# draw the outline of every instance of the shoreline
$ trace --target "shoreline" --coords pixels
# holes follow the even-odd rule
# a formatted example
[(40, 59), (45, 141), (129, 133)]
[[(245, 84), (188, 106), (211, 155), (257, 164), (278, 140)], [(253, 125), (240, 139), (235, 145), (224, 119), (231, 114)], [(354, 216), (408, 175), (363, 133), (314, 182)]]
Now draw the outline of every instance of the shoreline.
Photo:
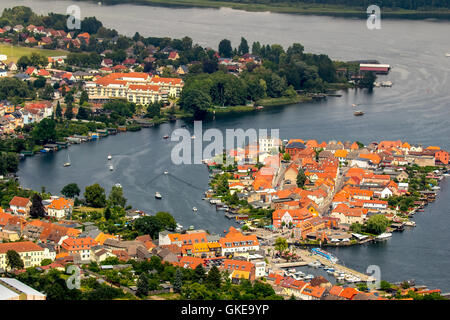
[[(367, 19), (367, 15), (366, 11), (355, 7), (346, 7), (335, 5), (313, 5), (304, 3), (300, 3), (296, 6), (291, 6), (288, 4), (282, 5), (278, 5), (255, 3), (241, 3), (222, 1), (196, 0), (168, 0), (164, 1), (158, 0), (107, 0), (101, 5), (119, 5), (126, 4), (152, 6), (170, 8), (200, 8), (216, 9), (227, 8), (250, 12), (265, 12), (285, 14), (308, 15), (325, 16), (345, 18), (350, 18)], [(444, 10), (424, 11), (400, 9), (384, 8), (382, 14), (382, 18), (394, 19), (427, 20), (427, 19), (450, 20), (450, 9)], [(96, 2), (91, 0), (76, 0), (80, 1)]]

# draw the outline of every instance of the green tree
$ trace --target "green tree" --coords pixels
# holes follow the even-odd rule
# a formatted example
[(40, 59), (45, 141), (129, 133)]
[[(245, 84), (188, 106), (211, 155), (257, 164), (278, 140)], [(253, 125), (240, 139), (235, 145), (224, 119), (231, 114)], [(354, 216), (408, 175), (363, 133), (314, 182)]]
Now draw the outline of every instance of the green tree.
[(79, 103), (81, 107), (85, 102), (88, 102), (89, 98), (89, 97), (86, 91), (84, 89), (81, 93), (80, 99)]
[(46, 143), (50, 141), (55, 141), (57, 136), (56, 131), (56, 123), (53, 119), (45, 118), (36, 125), (32, 132), (33, 137), (35, 141)]
[(283, 160), (288, 161), (292, 160), (291, 159), (291, 157), (289, 153), (284, 153), (283, 156)]
[(224, 57), (229, 58), (232, 56), (232, 52), (233, 50), (231, 45), (231, 41), (226, 39), (224, 39), (220, 41), (218, 49), (219, 53), (219, 55)]
[(372, 72), (366, 72), (363, 76), (359, 83), (361, 87), (371, 89), (373, 89), (375, 80), (376, 80), (376, 75)]
[(69, 198), (74, 198), (75, 196), (79, 196), (81, 191), (76, 183), (70, 183), (63, 187), (63, 188), (60, 193)]
[(73, 108), (71, 104), (68, 104), (66, 108), (66, 110), (64, 114), (64, 115), (67, 120), (69, 120), (73, 119), (74, 115), (73, 112)]
[(174, 292), (179, 293), (181, 293), (181, 291), (183, 284), (183, 274), (180, 268), (177, 268), (177, 272), (176, 270), (173, 286)]
[(16, 251), (12, 250), (8, 250), (6, 254), (6, 262), (7, 268), (8, 266), (10, 270), (23, 269), (24, 267), (24, 263), (20, 256)]
[(112, 206), (116, 206), (125, 207), (127, 200), (123, 195), (123, 191), (122, 187), (118, 186), (113, 186), (109, 195), (108, 201)]
[(193, 112), (196, 119), (200, 119), (206, 114), (206, 110), (211, 106), (211, 97), (203, 92), (197, 89), (189, 89), (187, 90), (183, 90), (181, 94), (180, 102), (180, 106), (185, 110)]
[(305, 174), (303, 169), (301, 168), (299, 168), (296, 180), (297, 186), (302, 189), (305, 183), (307, 178)]
[(42, 199), (40, 195), (37, 193), (35, 193), (32, 198), (32, 204), (30, 210), (30, 216), (35, 219), (44, 217), (46, 212), (44, 207), (42, 203)]
[(389, 221), (384, 215), (380, 214), (376, 214), (376, 215), (371, 216), (368, 220), (365, 228), (368, 233), (370, 233), (378, 235), (384, 232), (389, 225), (390, 223)]
[(216, 266), (213, 266), (209, 271), (207, 275), (205, 283), (211, 288), (218, 289), (220, 289), (222, 280), (221, 279), (221, 274), (219, 270)]
[(137, 289), (136, 294), (139, 296), (143, 297), (148, 295), (149, 289), (149, 281), (148, 276), (144, 273), (143, 273), (139, 276), (137, 284)]
[(28, 56), (21, 56), (17, 61), (17, 67), (22, 70), (25, 70), (30, 64), (31, 66), (30, 58), (29, 60)]
[(275, 249), (279, 251), (279, 252), (283, 252), (288, 248), (288, 244), (286, 239), (282, 237), (278, 237), (275, 242)]
[(104, 210), (104, 216), (106, 220), (109, 220), (111, 217), (111, 210), (109, 206)]
[(242, 55), (249, 53), (249, 48), (247, 40), (245, 38), (241, 37), (241, 41), (239, 46), (238, 48), (238, 52), (241, 56)]
[(193, 282), (200, 283), (200, 284), (203, 283), (206, 277), (205, 274), (205, 270), (202, 264), (199, 264), (194, 270), (194, 272), (192, 278)]
[(172, 215), (170, 213), (160, 211), (162, 212), (157, 212), (155, 216), (161, 223), (165, 229), (169, 230), (173, 230), (175, 229), (177, 225), (176, 221)]
[(41, 262), (41, 266), (46, 266), (52, 263), (52, 260), (50, 259), (43, 259)]
[(62, 117), (62, 109), (59, 101), (58, 100), (57, 105), (55, 112), (55, 115), (57, 119), (61, 119)]
[(138, 234), (146, 234), (150, 235), (153, 239), (157, 238), (160, 231), (164, 230), (164, 226), (162, 222), (157, 218), (154, 216), (147, 216), (136, 219), (134, 223), (134, 229), (140, 233)]
[(92, 185), (85, 188), (84, 196), (86, 200), (87, 203), (91, 206), (96, 208), (100, 208), (105, 207), (106, 203), (106, 197), (104, 188), (103, 188), (97, 183)]

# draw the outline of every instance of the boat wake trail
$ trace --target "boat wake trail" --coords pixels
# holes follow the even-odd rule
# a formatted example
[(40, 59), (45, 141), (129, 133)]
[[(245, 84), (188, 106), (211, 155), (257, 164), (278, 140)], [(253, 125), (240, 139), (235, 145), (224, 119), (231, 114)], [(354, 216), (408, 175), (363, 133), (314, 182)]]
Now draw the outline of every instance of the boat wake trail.
[(191, 187), (192, 188), (202, 191), (205, 189), (194, 185), (193, 184), (178, 177), (170, 173), (165, 173), (167, 174), (161, 173), (154, 177), (150, 180), (147, 182), (146, 187), (147, 187), (154, 181), (158, 178), (163, 175), (165, 175), (169, 176), (174, 179)]

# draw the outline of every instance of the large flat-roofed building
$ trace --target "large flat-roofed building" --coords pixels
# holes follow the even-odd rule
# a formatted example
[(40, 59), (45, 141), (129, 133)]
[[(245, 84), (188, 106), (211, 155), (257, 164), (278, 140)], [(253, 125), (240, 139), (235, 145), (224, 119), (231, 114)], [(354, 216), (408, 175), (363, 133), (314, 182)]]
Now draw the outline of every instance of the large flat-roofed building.
[(0, 278), (0, 300), (46, 300), (46, 295), (38, 291), (14, 278)]

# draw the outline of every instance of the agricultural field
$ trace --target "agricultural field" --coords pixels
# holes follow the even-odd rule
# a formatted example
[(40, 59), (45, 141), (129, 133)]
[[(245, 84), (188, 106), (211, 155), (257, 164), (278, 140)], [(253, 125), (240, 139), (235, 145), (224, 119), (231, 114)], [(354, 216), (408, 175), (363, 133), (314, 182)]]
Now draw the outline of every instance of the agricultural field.
[(17, 46), (13, 46), (6, 44), (0, 44), (0, 55), (7, 55), (7, 62), (16, 62), (20, 57), (25, 55), (29, 55), (34, 52), (36, 52), (47, 57), (56, 56), (67, 55), (67, 51), (57, 50), (49, 50), (45, 49), (33, 48)]

